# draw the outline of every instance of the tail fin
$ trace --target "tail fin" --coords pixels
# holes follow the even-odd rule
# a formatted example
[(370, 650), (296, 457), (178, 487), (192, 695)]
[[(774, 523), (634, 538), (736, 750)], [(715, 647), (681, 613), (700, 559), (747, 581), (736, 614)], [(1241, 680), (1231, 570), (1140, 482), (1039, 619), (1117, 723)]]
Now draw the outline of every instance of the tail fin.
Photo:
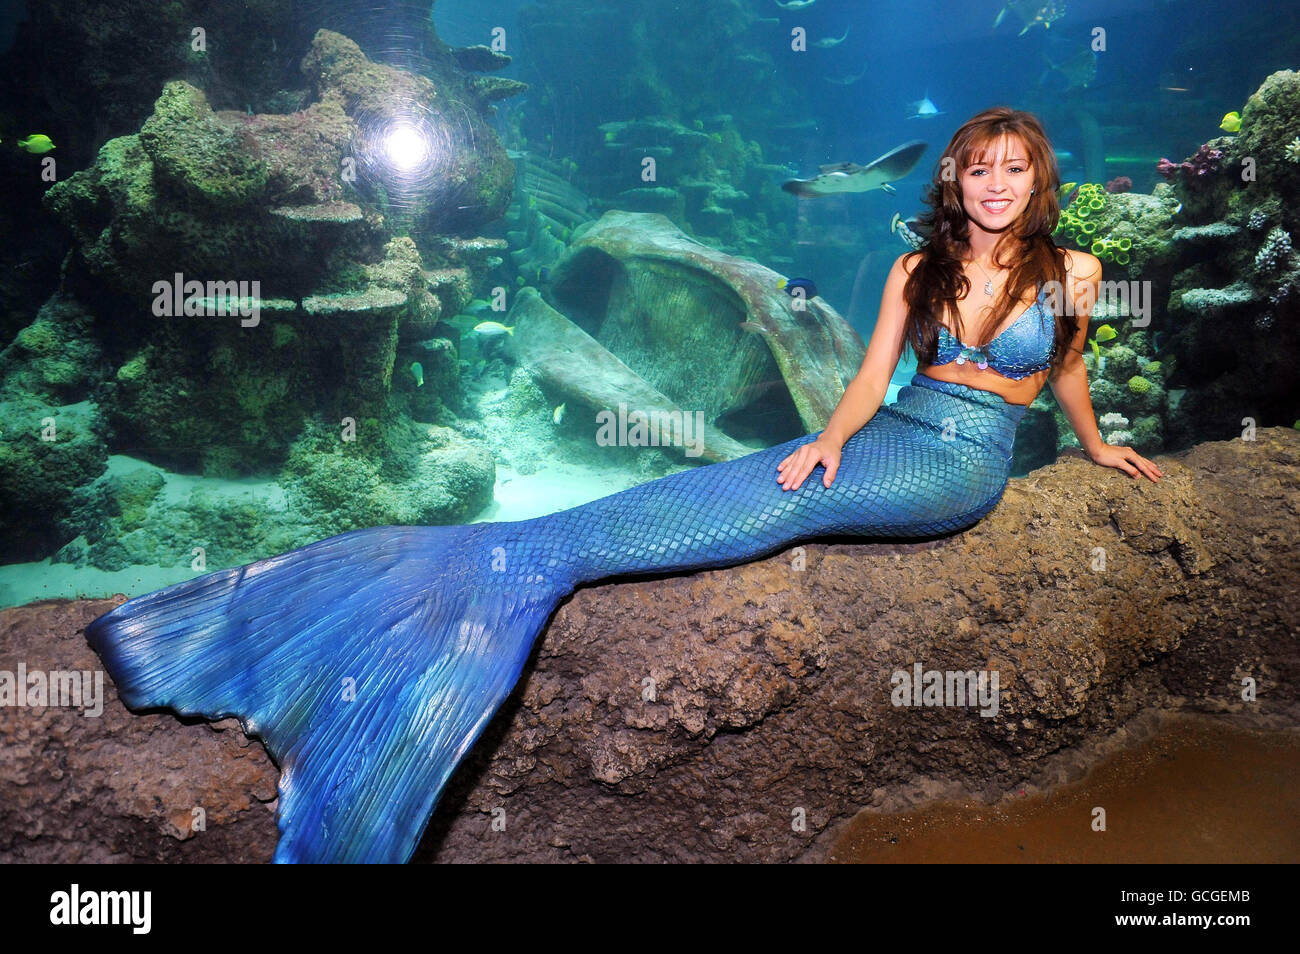
[(416, 848), (445, 782), (517, 681), (538, 632), (567, 587), (521, 588), (482, 584), (491, 577), (463, 564), (478, 548), (466, 544), (483, 525), (437, 527), (384, 527), (350, 532), (245, 567), (222, 570), (130, 600), (92, 622), (86, 631), (129, 708), (170, 708), (182, 714), (239, 718), (247, 733), (261, 737), (281, 768), (277, 862), (405, 862)]

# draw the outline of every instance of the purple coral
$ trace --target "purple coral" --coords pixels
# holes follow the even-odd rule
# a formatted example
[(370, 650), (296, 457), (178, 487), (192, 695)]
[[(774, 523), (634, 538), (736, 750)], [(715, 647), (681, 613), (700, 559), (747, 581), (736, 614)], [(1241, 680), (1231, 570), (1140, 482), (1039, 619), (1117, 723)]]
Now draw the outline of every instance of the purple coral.
[(1105, 183), (1105, 191), (1109, 193), (1126, 193), (1132, 191), (1132, 181), (1130, 177), (1121, 175)]
[(1203, 144), (1194, 155), (1180, 164), (1163, 157), (1157, 162), (1156, 171), (1167, 180), (1173, 181), (1181, 175), (1184, 180), (1190, 182), (1202, 181), (1206, 177), (1220, 171), (1224, 154), (1224, 150)]
[(1211, 148), (1207, 143), (1200, 147), (1195, 155), (1188, 160), (1186, 164), (1190, 164), (1190, 175), (1200, 177), (1219, 172), (1224, 154), (1222, 149)]

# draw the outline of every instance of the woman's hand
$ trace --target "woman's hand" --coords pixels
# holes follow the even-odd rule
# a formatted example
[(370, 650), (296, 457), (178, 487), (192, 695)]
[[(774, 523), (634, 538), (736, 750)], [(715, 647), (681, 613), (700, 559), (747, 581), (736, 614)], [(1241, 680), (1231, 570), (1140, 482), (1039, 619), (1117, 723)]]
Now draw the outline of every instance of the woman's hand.
[(819, 463), (825, 467), (823, 482), (825, 487), (829, 488), (839, 467), (841, 456), (841, 446), (830, 440), (819, 437), (815, 441), (802, 445), (778, 464), (778, 481), (784, 490), (798, 489), (812, 469)]
[(1143, 457), (1129, 446), (1103, 444), (1089, 455), (1093, 462), (1100, 465), (1114, 467), (1123, 471), (1136, 478), (1140, 472), (1156, 483), (1163, 474), (1155, 463)]

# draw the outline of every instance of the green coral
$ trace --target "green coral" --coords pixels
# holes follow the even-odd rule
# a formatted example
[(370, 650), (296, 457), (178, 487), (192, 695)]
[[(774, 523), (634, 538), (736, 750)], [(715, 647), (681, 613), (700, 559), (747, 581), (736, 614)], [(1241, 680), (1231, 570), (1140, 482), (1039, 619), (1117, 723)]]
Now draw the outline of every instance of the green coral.
[(1136, 394), (1146, 394), (1151, 390), (1152, 384), (1148, 379), (1140, 375), (1135, 375), (1128, 380), (1128, 386), (1131, 391)]

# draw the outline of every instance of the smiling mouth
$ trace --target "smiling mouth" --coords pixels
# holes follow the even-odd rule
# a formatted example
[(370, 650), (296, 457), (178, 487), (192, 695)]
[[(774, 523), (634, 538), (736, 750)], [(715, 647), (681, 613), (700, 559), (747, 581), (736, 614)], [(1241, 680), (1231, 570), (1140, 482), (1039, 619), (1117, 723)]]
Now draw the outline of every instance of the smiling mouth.
[(1000, 213), (1010, 206), (1011, 200), (1006, 199), (1002, 200), (983, 200), (980, 204), (987, 210), (994, 213)]

